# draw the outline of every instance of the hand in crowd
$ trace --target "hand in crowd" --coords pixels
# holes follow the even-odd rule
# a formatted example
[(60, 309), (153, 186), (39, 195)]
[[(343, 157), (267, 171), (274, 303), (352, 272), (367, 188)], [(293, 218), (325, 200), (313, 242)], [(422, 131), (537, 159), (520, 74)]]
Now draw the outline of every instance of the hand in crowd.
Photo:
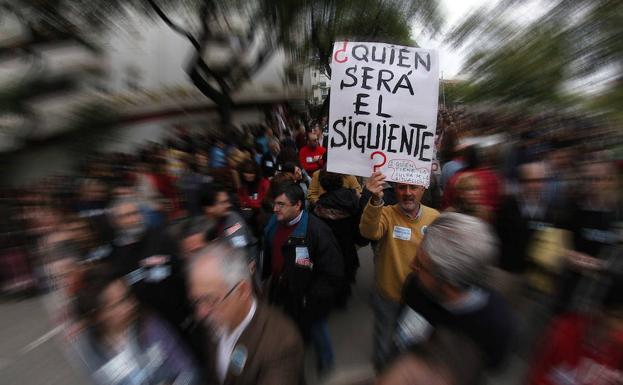
[(383, 191), (385, 182), (386, 176), (380, 172), (374, 172), (370, 177), (366, 179), (365, 184), (366, 189), (372, 193), (372, 201), (378, 203), (383, 199), (384, 193)]

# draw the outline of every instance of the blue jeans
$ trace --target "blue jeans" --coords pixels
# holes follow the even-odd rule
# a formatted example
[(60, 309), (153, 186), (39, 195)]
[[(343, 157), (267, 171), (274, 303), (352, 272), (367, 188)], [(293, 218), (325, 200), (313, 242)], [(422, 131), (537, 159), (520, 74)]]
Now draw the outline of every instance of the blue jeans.
[(334, 365), (334, 354), (328, 328), (328, 324), (326, 318), (312, 323), (310, 332), (311, 341), (315, 350), (317, 358), (319, 370), (321, 371), (332, 368)]

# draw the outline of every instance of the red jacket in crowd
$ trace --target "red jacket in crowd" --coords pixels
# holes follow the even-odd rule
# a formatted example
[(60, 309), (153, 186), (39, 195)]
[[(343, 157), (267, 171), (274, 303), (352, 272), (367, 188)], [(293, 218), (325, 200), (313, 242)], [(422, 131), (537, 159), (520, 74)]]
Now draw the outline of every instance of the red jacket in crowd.
[(501, 203), (502, 193), (502, 182), (500, 178), (492, 169), (483, 167), (477, 169), (460, 171), (452, 176), (444, 190), (444, 194), (442, 204), (443, 211), (454, 203), (456, 193), (456, 183), (463, 173), (468, 172), (473, 173), (478, 179), (481, 190), (481, 203), (488, 211), (496, 213)]
[(299, 157), (300, 163), (303, 169), (310, 175), (317, 170), (321, 169), (324, 165), (323, 157), (326, 152), (325, 148), (319, 145), (313, 147), (308, 144), (299, 150)]
[(623, 383), (623, 329), (619, 327), (603, 337), (597, 347), (587, 337), (593, 327), (590, 317), (574, 314), (559, 317), (554, 321), (542, 344), (542, 350), (535, 361), (530, 380), (530, 385), (557, 385), (561, 384), (578, 385), (611, 385)]
[(258, 181), (256, 191), (249, 191), (248, 185), (241, 181), (241, 186), (238, 191), (238, 198), (240, 202), (241, 208), (259, 209), (264, 198), (267, 192), (270, 185), (270, 181), (266, 178), (263, 178)]

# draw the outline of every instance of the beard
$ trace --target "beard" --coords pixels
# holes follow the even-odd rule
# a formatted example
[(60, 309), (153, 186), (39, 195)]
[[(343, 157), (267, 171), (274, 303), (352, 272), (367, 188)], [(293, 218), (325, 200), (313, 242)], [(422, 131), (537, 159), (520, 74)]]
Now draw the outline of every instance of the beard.
[(407, 199), (400, 202), (399, 203), (400, 207), (405, 211), (411, 211), (417, 208), (419, 203), (414, 199)]

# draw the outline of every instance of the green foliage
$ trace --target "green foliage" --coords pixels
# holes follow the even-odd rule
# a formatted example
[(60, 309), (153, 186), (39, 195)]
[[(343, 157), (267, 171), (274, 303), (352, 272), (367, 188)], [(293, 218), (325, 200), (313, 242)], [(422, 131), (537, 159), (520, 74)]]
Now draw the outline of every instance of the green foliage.
[[(271, 2), (282, 14), (289, 13), (295, 21), (293, 31), (283, 31), (287, 33), (281, 41), (302, 63), (311, 60), (329, 73), (329, 60), (335, 40), (377, 41), (405, 45), (414, 45), (415, 43), (411, 38), (411, 26), (415, 23), (431, 34), (438, 32), (442, 24), (442, 17), (439, 11), (437, 1), (429, 0), (326, 0), (293, 2), (288, 0)], [(299, 7), (293, 7), (291, 3), (298, 3)]]
[[(457, 48), (465, 46), (470, 52), (463, 70), (468, 74), (472, 87), (466, 100), (480, 102), (511, 103), (521, 109), (530, 108), (556, 108), (576, 106), (584, 99), (581, 95), (570, 94), (568, 90), (571, 83), (605, 71), (623, 74), (623, 2), (616, 0), (587, 0), (542, 2), (538, 5), (548, 10), (526, 25), (515, 24), (516, 15), (523, 3), (516, 0), (507, 0), (492, 9), (482, 8), (470, 15), (448, 35), (447, 41)], [(603, 96), (616, 104), (622, 81), (614, 81), (604, 87)], [(609, 105), (600, 96), (601, 103), (587, 103), (594, 108)]]

